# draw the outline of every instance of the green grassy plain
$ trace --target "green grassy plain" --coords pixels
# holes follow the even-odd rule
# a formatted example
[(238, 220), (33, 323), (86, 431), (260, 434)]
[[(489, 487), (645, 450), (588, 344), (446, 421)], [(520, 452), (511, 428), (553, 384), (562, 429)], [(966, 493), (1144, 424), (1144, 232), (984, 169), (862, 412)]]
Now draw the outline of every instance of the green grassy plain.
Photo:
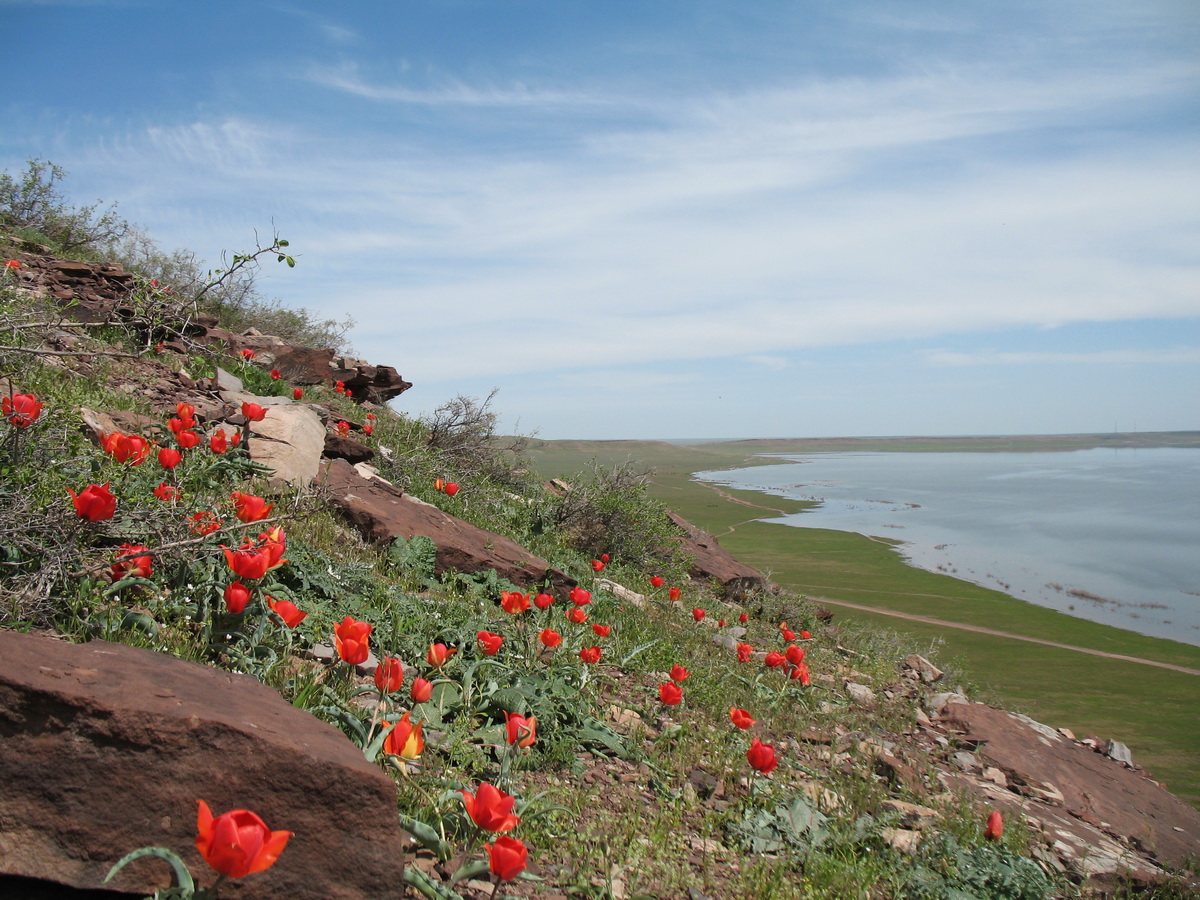
[(808, 504), (754, 492), (720, 489), (694, 481), (691, 472), (771, 463), (757, 454), (865, 449), (903, 451), (1069, 450), (1097, 446), (1200, 446), (1200, 432), (1148, 435), (1112, 435), (1012, 438), (901, 438), (730, 442), (684, 445), (655, 442), (593, 441), (534, 442), (531, 455), (540, 474), (567, 479), (595, 461), (606, 466), (627, 461), (652, 472), (651, 494), (681, 515), (719, 537), (723, 546), (788, 589), (817, 599), (837, 612), (838, 620), (905, 633), (938, 650), (939, 664), (974, 687), (975, 695), (1083, 736), (1093, 734), (1129, 744), (1137, 762), (1191, 804), (1200, 806), (1200, 676), (1007, 638), (838, 607), (838, 599), (898, 613), (918, 615), (1200, 670), (1200, 647), (1145, 636), (1049, 610), (944, 574), (927, 572), (905, 564), (887, 540), (823, 529), (797, 528), (759, 520), (803, 510)]

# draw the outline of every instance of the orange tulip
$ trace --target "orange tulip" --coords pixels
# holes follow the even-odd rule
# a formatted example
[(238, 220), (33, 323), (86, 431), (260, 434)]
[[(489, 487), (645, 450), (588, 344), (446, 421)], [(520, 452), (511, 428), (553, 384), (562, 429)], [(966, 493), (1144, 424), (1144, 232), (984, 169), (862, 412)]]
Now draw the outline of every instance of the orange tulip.
[(730, 709), (730, 719), (737, 728), (745, 730), (757, 723), (746, 710), (740, 708), (734, 707)]
[(514, 879), (526, 868), (527, 862), (528, 850), (522, 841), (505, 835), (500, 835), (493, 844), (488, 845), (490, 871), (501, 881), (510, 881)]
[(265, 519), (270, 513), (273, 508), (274, 504), (267, 504), (263, 498), (246, 493), (236, 491), (232, 493), (237, 518), (244, 523), (249, 523)]
[(381, 693), (393, 693), (401, 688), (404, 678), (404, 671), (400, 660), (393, 657), (385, 657), (377, 666), (374, 673), (374, 682)]
[(408, 760), (414, 760), (420, 757), (424, 744), (422, 732), (422, 721), (412, 725), (410, 718), (412, 711), (406, 711), (401, 719), (396, 723), (388, 733), (383, 746), (385, 753)]
[(347, 615), (341, 623), (335, 626), (335, 648), (340, 658), (349, 665), (357, 665), (365, 662), (370, 653), (369, 641), (373, 626), (366, 622), (356, 620)]
[(426, 658), (428, 664), (436, 668), (441, 668), (457, 650), (457, 648), (448, 648), (444, 643), (434, 643), (429, 646)]
[(480, 784), (478, 791), (474, 794), (465, 790), (461, 792), (466, 813), (480, 829), (495, 832), (509, 831), (520, 823), (520, 817), (512, 813), (516, 799), (492, 785), (485, 782)]
[(257, 814), (243, 809), (233, 810), (214, 818), (207, 804), (201, 800), (198, 809), (196, 847), (207, 863), (220, 874), (230, 878), (240, 878), (250, 874), (263, 871), (272, 866), (283, 851), (293, 833), (289, 831), (271, 831)]
[(526, 718), (516, 713), (506, 713), (506, 739), (508, 744), (517, 746), (523, 749), (530, 747), (536, 739), (536, 729), (537, 721), (536, 716)]

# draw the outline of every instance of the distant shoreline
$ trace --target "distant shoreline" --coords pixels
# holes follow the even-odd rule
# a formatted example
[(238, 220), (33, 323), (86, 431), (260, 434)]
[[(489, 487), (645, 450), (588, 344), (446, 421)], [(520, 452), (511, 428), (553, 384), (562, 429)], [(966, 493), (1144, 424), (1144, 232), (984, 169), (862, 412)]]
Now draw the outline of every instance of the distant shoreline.
[(1104, 448), (1200, 447), (1200, 431), (1173, 431), (1169, 432), (1118, 432), (1103, 434), (914, 436), (838, 437), (814, 438), (759, 438), (716, 440), (669, 440), (661, 443), (688, 447), (713, 445), (734, 446), (754, 452), (843, 452), (849, 450), (864, 450), (902, 452), (996, 452), (1047, 451)]

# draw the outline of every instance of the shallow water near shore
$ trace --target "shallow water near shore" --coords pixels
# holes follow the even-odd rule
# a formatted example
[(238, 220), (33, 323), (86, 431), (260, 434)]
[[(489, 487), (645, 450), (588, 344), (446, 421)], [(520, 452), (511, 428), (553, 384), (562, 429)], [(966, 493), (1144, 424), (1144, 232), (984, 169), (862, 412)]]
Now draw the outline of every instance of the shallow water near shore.
[(702, 481), (819, 503), (809, 511), (769, 520), (795, 526), (842, 530), (904, 542), (896, 548), (911, 564), (971, 581), (1068, 614), (1150, 635), (1200, 645), (1200, 450), (1179, 448), (1103, 449), (1062, 452), (921, 453), (889, 452), (786, 454), (784, 464), (694, 474)]

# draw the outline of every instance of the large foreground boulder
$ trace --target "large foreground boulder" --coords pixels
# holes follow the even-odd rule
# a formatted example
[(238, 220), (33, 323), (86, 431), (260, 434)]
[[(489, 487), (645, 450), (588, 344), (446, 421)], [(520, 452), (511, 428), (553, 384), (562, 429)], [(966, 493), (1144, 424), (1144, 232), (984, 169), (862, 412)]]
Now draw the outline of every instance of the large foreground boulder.
[[(201, 886), (216, 878), (195, 849), (197, 800), (205, 800), (216, 815), (239, 807), (257, 812), (271, 829), (294, 831), (291, 841), (272, 869), (223, 885), (221, 895), (228, 898), (309, 898), (313, 900), (400, 898), (405, 841), (397, 820), (394, 784), (336, 729), (311, 717), (250, 676), (235, 675), (142, 649), (99, 641), (77, 646), (42, 636), (0, 631), (0, 897), (32, 878), (79, 888), (99, 888), (111, 865), (135, 848), (165, 846), (183, 857)], [(153, 858), (129, 864), (108, 887), (144, 896), (171, 883), (168, 865)]]
[(420, 535), (430, 538), (437, 547), (437, 574), (451, 570), (466, 573), (494, 570), (498, 576), (524, 588), (533, 588), (548, 582), (557, 590), (568, 590), (577, 582), (507, 537), (480, 528), (413, 497), (381, 480), (365, 478), (345, 459), (323, 461), (319, 484), (328, 490), (331, 504), (370, 542), (385, 543), (399, 536), (408, 539)]

